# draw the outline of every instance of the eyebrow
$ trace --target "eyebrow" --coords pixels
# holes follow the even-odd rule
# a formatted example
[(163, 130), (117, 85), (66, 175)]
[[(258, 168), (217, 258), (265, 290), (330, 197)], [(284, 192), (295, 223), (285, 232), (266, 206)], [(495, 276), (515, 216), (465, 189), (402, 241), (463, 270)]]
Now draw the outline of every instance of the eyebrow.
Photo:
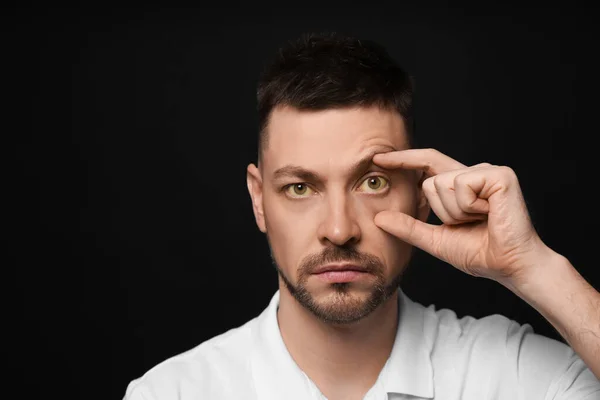
[[(282, 167), (276, 170), (273, 175), (273, 180), (278, 180), (287, 177), (297, 178), (303, 181), (322, 182), (324, 180), (318, 173), (299, 166), (290, 164)], [(367, 155), (356, 162), (348, 169), (353, 177), (354, 176), (365, 171), (373, 164), (372, 159), (375, 154), (382, 153), (388, 151), (395, 151), (395, 148), (386, 145), (382, 145), (371, 151)]]

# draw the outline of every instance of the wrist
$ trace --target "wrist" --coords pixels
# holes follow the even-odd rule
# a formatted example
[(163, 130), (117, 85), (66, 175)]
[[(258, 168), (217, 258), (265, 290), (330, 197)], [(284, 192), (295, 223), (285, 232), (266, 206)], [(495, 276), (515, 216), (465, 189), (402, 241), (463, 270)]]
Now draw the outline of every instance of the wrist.
[(529, 303), (534, 303), (537, 296), (548, 292), (549, 289), (557, 286), (567, 278), (572, 277), (573, 267), (565, 257), (551, 249), (551, 248), (540, 242), (535, 252), (532, 253), (524, 267), (510, 277), (500, 282), (503, 285)]

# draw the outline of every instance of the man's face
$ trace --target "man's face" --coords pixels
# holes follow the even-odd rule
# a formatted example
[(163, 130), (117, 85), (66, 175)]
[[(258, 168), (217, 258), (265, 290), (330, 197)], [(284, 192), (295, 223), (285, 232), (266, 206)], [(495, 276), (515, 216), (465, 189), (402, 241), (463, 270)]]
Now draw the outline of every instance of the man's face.
[[(250, 164), (248, 171), (248, 182), (258, 226), (267, 235), (273, 260), (283, 283), (296, 300), (323, 321), (339, 324), (354, 322), (368, 315), (396, 291), (402, 273), (410, 258), (411, 247), (377, 227), (372, 220), (382, 210), (394, 210), (417, 216), (421, 193), (415, 173), (404, 170), (385, 170), (371, 163), (372, 156), (377, 153), (406, 149), (408, 145), (403, 120), (397, 112), (383, 110), (377, 107), (327, 110), (315, 112), (286, 107), (273, 110), (268, 128), (268, 145), (263, 149), (260, 170)], [(351, 278), (329, 277), (325, 274), (316, 274), (317, 269), (334, 264), (351, 264), (367, 272), (349, 274)]]

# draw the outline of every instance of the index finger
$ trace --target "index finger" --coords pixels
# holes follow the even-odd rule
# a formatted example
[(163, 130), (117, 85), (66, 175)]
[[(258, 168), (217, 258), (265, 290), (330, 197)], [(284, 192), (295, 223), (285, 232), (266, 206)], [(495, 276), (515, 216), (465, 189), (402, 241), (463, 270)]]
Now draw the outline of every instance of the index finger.
[(427, 175), (431, 176), (458, 169), (465, 168), (465, 165), (442, 153), (435, 149), (429, 148), (425, 149), (409, 149), (376, 154), (373, 158), (373, 163), (383, 168), (390, 169), (395, 169), (400, 168), (418, 170), (424, 171)]

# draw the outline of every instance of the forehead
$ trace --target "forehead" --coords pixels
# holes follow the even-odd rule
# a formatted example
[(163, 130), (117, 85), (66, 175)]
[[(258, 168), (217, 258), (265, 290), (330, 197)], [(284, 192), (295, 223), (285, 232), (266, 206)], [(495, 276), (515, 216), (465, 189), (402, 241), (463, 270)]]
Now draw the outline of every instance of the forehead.
[(264, 163), (275, 169), (287, 163), (317, 167), (323, 164), (333, 165), (350, 163), (362, 155), (376, 148), (392, 148), (398, 150), (409, 147), (403, 119), (396, 111), (382, 109), (378, 107), (333, 109), (318, 111), (303, 111), (290, 107), (280, 107), (273, 110), (268, 127), (268, 144), (263, 150)]

